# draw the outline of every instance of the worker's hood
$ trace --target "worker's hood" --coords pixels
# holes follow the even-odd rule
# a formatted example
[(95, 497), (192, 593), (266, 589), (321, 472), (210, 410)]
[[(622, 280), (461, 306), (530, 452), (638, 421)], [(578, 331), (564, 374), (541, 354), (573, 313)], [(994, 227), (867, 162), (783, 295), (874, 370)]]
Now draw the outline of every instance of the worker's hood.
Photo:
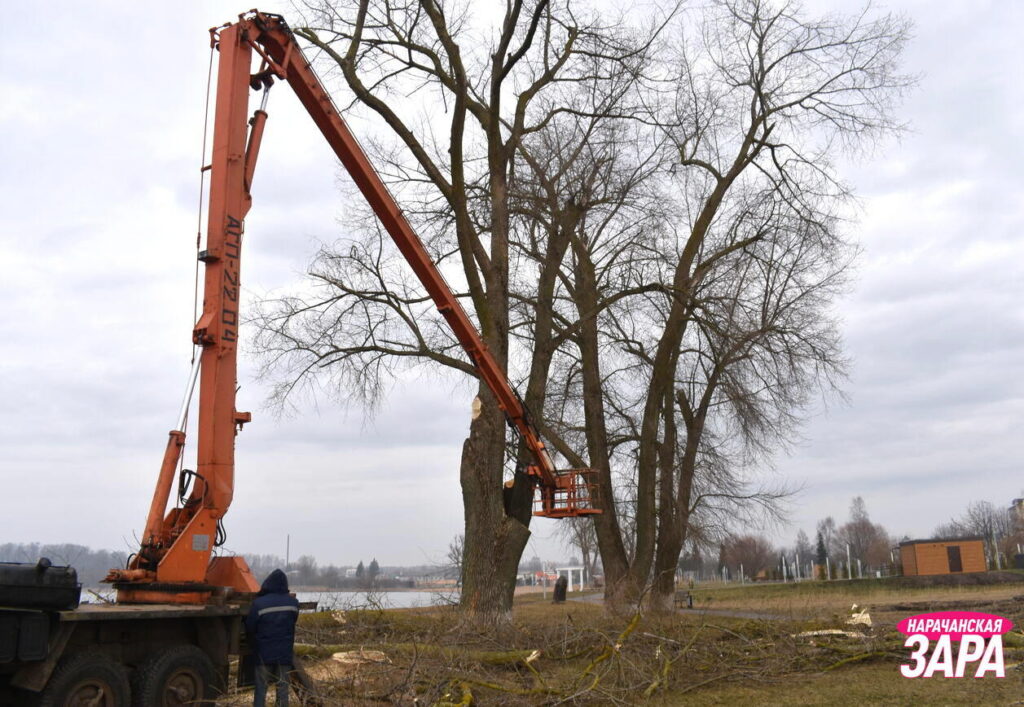
[(289, 590), (287, 576), (281, 569), (275, 569), (263, 582), (260, 590), (257, 596), (262, 596), (268, 594), (287, 594)]

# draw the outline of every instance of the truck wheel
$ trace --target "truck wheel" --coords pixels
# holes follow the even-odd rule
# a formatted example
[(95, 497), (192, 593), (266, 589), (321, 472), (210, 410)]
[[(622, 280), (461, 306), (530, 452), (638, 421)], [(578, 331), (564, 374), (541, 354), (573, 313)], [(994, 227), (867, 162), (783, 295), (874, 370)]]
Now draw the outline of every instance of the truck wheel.
[(211, 705), (218, 694), (218, 675), (210, 658), (199, 648), (187, 644), (173, 647), (151, 657), (138, 668), (133, 683), (133, 704), (139, 707), (168, 707), (180, 705)]
[(40, 696), (38, 706), (43, 707), (128, 707), (130, 698), (130, 688), (126, 669), (109, 657), (93, 653), (81, 653), (64, 658), (58, 665)]

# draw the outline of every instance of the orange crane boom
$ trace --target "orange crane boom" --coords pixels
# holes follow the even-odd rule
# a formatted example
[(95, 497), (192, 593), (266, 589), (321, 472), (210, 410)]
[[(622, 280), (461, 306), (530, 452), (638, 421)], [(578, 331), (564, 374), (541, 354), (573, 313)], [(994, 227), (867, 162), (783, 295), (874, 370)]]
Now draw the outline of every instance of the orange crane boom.
[[(438, 308), (506, 416), (536, 459), (526, 471), (540, 489), (535, 515), (561, 517), (598, 513), (592, 469), (557, 470), (524, 404), (349, 129), (281, 16), (253, 11), (240, 16), (238, 22), (210, 30), (219, 55), (206, 249), (198, 256), (205, 265), (203, 312), (193, 330), (193, 342), (203, 350), (192, 371), (189, 391), (199, 373), (198, 463), (190, 495), (164, 515), (185, 439), (184, 424), (191, 392), (187, 393), (177, 429), (171, 430), (140, 549), (125, 570), (112, 570), (107, 579), (116, 584), (119, 602), (158, 602), (203, 603), (222, 586), (241, 592), (255, 591), (255, 581), (241, 557), (211, 557), (220, 532), (220, 521), (231, 503), (234, 485), (234, 440), (237, 432), (252, 416), (235, 410), (241, 247), (244, 219), (252, 203), (250, 191), (267, 113), (261, 108), (248, 118), (249, 89), (269, 88), (275, 77), (287, 81), (352, 178)], [(254, 51), (261, 60), (260, 72), (251, 74)]]

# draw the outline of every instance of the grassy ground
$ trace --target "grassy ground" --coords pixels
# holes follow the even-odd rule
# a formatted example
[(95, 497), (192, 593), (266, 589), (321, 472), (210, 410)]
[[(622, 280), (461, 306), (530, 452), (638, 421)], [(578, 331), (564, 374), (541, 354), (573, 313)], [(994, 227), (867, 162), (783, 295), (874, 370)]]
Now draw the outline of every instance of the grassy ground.
[[(728, 704), (1020, 704), (1024, 675), (1018, 666), (1024, 658), (1024, 636), (1016, 627), (1006, 642), (1007, 678), (905, 680), (897, 667), (909, 654), (894, 626), (900, 618), (923, 611), (950, 608), (946, 603), (1009, 616), (1018, 628), (1024, 621), (1019, 599), (1024, 583), (975, 587), (907, 587), (849, 583), (844, 587), (808, 582), (794, 587), (778, 586), (695, 589), (698, 610), (664, 616), (610, 615), (600, 604), (580, 602), (554, 605), (536, 596), (518, 598), (512, 622), (486, 626), (464, 626), (453, 608), (328, 612), (301, 617), (299, 652), (327, 705), (414, 704), (427, 705), (684, 704), (711, 705)], [(868, 606), (876, 625), (851, 637), (799, 636), (803, 631), (849, 627), (845, 623), (852, 602)], [(758, 620), (732, 616), (729, 612), (772, 611), (777, 618)], [(222, 704), (248, 704), (250, 694), (227, 697)]]
[(955, 576), (959, 583), (948, 578), (900, 578), (823, 582), (804, 582), (780, 584), (708, 585), (692, 589), (695, 608), (712, 610), (741, 610), (791, 618), (821, 618), (848, 613), (852, 605), (871, 608), (874, 617), (884, 620), (929, 611), (961, 609), (1017, 611), (1018, 597), (1024, 598), (1024, 574), (1013, 572)]

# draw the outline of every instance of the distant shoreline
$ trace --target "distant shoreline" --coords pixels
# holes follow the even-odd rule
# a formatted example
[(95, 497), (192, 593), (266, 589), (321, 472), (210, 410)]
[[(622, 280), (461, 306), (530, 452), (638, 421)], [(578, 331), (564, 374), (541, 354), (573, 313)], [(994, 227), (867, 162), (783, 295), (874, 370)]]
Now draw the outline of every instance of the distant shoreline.
[(338, 589), (322, 587), (290, 586), (290, 591), (308, 593), (353, 593), (357, 594), (368, 593), (392, 593), (415, 592), (459, 592), (459, 587), (424, 585), (423, 586), (394, 588), (338, 588)]

